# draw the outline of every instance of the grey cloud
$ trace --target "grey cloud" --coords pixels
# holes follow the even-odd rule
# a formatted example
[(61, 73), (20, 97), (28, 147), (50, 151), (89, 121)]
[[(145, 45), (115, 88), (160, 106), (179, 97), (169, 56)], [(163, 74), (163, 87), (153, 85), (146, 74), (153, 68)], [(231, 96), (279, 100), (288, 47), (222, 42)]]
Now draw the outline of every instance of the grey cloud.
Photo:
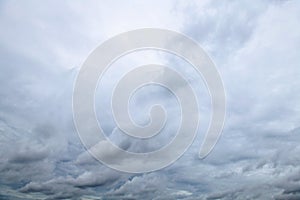
[(247, 1), (241, 1), (221, 2), (206, 1), (203, 6), (197, 6), (197, 2), (191, 2), (187, 3), (186, 7), (192, 13), (186, 16), (186, 32), (194, 38), (196, 38), (213, 57), (219, 57), (223, 62), (237, 50), (237, 49), (242, 48), (251, 37), (256, 25), (258, 19), (269, 5), (269, 3), (261, 2), (251, 3)]
[[(1, 30), (0, 89), (0, 199), (87, 199), (112, 198), (137, 199), (141, 198), (168, 199), (299, 199), (299, 126), (299, 43), (299, 3), (295, 1), (248, 2), (244, 1), (237, 1), (217, 3), (210, 1), (198, 4), (193, 1), (177, 5), (174, 16), (168, 12), (165, 16), (160, 9), (157, 17), (166, 16), (173, 18), (165, 24), (178, 20), (178, 15), (183, 15), (183, 24), (165, 25), (169, 27), (181, 27), (183, 32), (197, 40), (208, 52), (219, 68), (224, 81), (228, 98), (228, 116), (223, 136), (210, 156), (203, 160), (197, 158), (202, 131), (187, 153), (171, 166), (160, 171), (141, 175), (135, 175), (117, 172), (102, 165), (86, 153), (77, 135), (73, 124), (71, 107), (73, 82), (78, 69), (68, 70), (64, 68), (78, 67), (91, 49), (109, 33), (118, 33), (120, 29), (135, 28), (145, 24), (138, 22), (123, 26), (115, 20), (116, 25), (111, 25), (112, 13), (109, 5), (104, 5), (100, 13), (100, 6), (90, 6), (90, 13), (88, 7), (80, 4), (60, 3), (56, 2), (37, 4), (37, 9), (31, 9), (32, 3), (17, 3), (1, 2), (0, 26)], [(109, 113), (105, 122), (105, 128), (113, 141), (132, 151), (145, 151), (158, 146), (169, 139), (171, 133), (176, 127), (175, 118), (171, 118), (170, 125), (159, 144), (133, 142), (114, 129), (116, 125), (109, 121)], [(141, 122), (145, 122), (144, 108), (158, 99), (162, 101), (167, 100), (167, 105), (173, 113), (176, 105), (169, 102), (172, 97), (163, 91), (153, 95), (144, 91), (135, 100), (137, 110), (132, 111), (135, 118)], [(189, 68), (175, 59), (163, 58), (187, 75), (188, 79), (198, 86), (200, 81)], [(133, 17), (149, 12), (148, 4), (133, 12)], [(121, 12), (117, 19), (131, 19), (128, 12)], [(208, 116), (207, 100), (204, 100), (203, 115)], [(196, 88), (200, 95), (205, 94), (203, 85)], [(150, 16), (146, 18), (150, 24), (155, 24)], [(151, 9), (151, 17), (155, 13), (157, 9)], [(107, 83), (115, 79), (112, 74)], [(104, 112), (109, 112), (104, 105)], [(59, 23), (55, 17), (62, 19)], [(169, 7), (174, 4), (166, 3)]]
[(38, 149), (33, 149), (33, 145), (29, 145), (31, 146), (21, 147), (23, 148), (18, 148), (17, 152), (14, 152), (14, 156), (13, 154), (10, 159), (11, 162), (22, 163), (33, 162), (42, 160), (47, 157), (48, 153), (47, 149), (43, 149), (43, 148), (44, 147), (40, 146), (35, 147), (40, 149), (36, 150)]

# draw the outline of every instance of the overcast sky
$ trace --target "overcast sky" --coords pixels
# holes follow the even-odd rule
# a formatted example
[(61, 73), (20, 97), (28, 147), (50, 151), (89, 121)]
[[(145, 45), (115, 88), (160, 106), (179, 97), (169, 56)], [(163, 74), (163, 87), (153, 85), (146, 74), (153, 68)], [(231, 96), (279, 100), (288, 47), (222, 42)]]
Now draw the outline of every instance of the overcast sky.
[[(73, 1), (2, 1), (0, 3), (0, 199), (146, 199), (300, 199), (300, 55), (300, 2), (279, 0), (269, 1), (176, 1)], [(134, 66), (154, 62), (167, 64), (175, 68), (187, 77), (197, 93), (200, 107), (200, 126), (197, 138), (187, 152), (174, 164), (159, 171), (143, 174), (131, 174), (115, 171), (97, 162), (86, 152), (76, 132), (72, 116), (72, 94), (74, 82), (81, 66), (90, 53), (100, 44), (111, 37), (126, 31), (147, 27), (168, 29), (180, 32), (192, 38), (200, 44), (214, 62), (222, 77), (227, 97), (227, 116), (222, 136), (212, 152), (206, 159), (200, 160), (197, 155), (210, 119), (209, 94), (201, 77), (196, 75), (187, 65), (178, 58), (161, 52), (146, 51), (134, 53), (113, 64), (115, 67), (126, 66), (123, 71), (114, 70), (108, 71), (98, 89), (106, 98), (96, 98), (97, 112), (105, 113), (100, 120), (107, 135), (113, 142), (137, 152), (145, 152), (164, 145), (173, 137), (178, 124), (178, 108), (173, 96), (161, 88), (143, 88), (130, 104), (133, 119), (142, 124), (149, 120), (145, 113), (150, 104), (161, 102), (171, 114), (162, 136), (153, 142), (128, 141), (115, 127), (108, 104), (111, 90), (122, 73)]]

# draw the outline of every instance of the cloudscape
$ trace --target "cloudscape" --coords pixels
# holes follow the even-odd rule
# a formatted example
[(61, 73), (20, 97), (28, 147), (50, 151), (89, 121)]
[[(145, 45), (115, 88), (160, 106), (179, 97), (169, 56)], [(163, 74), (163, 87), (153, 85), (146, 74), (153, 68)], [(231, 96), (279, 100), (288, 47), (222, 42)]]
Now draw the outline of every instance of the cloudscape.
[[(300, 2), (295, 0), (246, 1), (179, 0), (153, 1), (78, 1), (49, 1), (11, 1), (1, 0), (0, 5), (0, 199), (8, 200), (55, 199), (218, 199), (226, 200), (237, 199), (300, 199), (300, 25)], [(139, 139), (126, 135), (117, 126), (111, 106), (112, 92), (123, 75), (138, 66), (154, 63), (164, 64), (180, 73), (194, 90), (200, 112), (189, 112), (189, 120), (199, 117), (197, 134), (191, 145), (177, 161), (159, 170), (145, 173), (131, 173), (118, 171), (100, 162), (88, 152), (79, 135), (74, 121), (73, 102), (74, 87), (81, 68), (88, 57), (99, 45), (118, 34), (144, 28), (153, 28), (178, 32), (197, 42), (213, 62), (221, 77), (226, 97), (226, 116), (221, 137), (208, 156), (201, 160), (198, 155), (211, 121), (213, 109), (208, 88), (203, 77), (183, 59), (164, 51), (149, 49), (129, 53), (115, 61), (99, 81), (95, 93), (95, 113), (106, 137), (123, 150), (139, 153), (154, 151), (167, 145), (175, 136), (181, 120), (180, 105), (171, 91), (157, 85), (151, 85), (138, 89), (128, 103), (128, 111), (134, 123), (143, 126), (162, 117), (150, 119), (148, 111), (156, 103), (164, 106), (167, 117), (162, 131), (153, 138)], [(177, 81), (164, 69), (157, 73), (164, 83), (175, 85), (178, 91), (186, 91), (187, 85)], [(104, 149), (105, 156), (113, 162), (117, 162), (119, 157), (109, 149)], [(133, 166), (143, 168), (143, 164), (132, 162)], [(120, 111), (117, 116), (124, 116)], [(116, 100), (116, 105), (122, 104)]]

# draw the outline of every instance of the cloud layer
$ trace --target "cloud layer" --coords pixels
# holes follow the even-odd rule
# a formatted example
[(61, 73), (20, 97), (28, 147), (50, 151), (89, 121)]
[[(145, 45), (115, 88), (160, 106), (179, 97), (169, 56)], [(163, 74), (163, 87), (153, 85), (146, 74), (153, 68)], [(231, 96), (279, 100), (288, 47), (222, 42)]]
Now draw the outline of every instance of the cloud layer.
[[(103, 2), (89, 1), (85, 2), (73, 1), (20, 2), (8, 1), (0, 1), (0, 193), (0, 199), (199, 199), (300, 199), (300, 149), (298, 143), (300, 139), (300, 105), (300, 67), (299, 53), (300, 47), (300, 3), (296, 1), (229, 1), (225, 2), (207, 1), (165, 1), (143, 2), (135, 1), (127, 4), (121, 1)], [(167, 28), (181, 32), (199, 42), (216, 64), (223, 78), (227, 96), (227, 118), (222, 137), (211, 154), (205, 160), (199, 160), (197, 156), (206, 129), (209, 124), (210, 108), (208, 93), (203, 82), (188, 65), (173, 56), (158, 52), (144, 51), (123, 58), (112, 67), (125, 69), (108, 71), (98, 89), (107, 95), (103, 99), (97, 96), (97, 112), (103, 112), (101, 121), (107, 135), (111, 140), (125, 149), (140, 152), (154, 149), (163, 145), (172, 137), (178, 123), (178, 106), (172, 95), (160, 88), (145, 88), (133, 98), (130, 108), (134, 120), (141, 124), (148, 122), (147, 109), (156, 102), (163, 102), (171, 114), (165, 131), (160, 137), (141, 144), (125, 136), (115, 128), (111, 111), (108, 107), (111, 89), (120, 76), (134, 66), (150, 63), (165, 63), (185, 75), (197, 92), (201, 113), (201, 122), (198, 136), (189, 150), (174, 164), (160, 171), (144, 174), (130, 174), (118, 172), (108, 168), (95, 160), (86, 152), (76, 133), (72, 117), (72, 98), (73, 84), (80, 67), (90, 52), (102, 42), (112, 36), (125, 31), (145, 27)]]

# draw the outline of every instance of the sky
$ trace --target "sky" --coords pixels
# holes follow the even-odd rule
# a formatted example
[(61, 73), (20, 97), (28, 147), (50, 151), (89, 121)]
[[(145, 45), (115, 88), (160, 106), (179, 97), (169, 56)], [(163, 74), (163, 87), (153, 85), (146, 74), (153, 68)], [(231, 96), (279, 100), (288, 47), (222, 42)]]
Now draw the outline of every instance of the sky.
[[(1, 0), (0, 6), (0, 199), (16, 200), (21, 199), (211, 199), (300, 199), (300, 101), (300, 61), (299, 57), (300, 45), (300, 2), (295, 0), (231, 1), (180, 1), (174, 0), (158, 1), (66, 1), (9, 1)], [(112, 89), (122, 74), (136, 66), (149, 63), (166, 63), (184, 75), (196, 91), (200, 109), (200, 123), (197, 137), (191, 146), (180, 159), (166, 168), (153, 172), (141, 174), (134, 174), (116, 171), (100, 163), (87, 153), (77, 134), (73, 120), (72, 105), (72, 94), (75, 81), (81, 66), (92, 51), (103, 42), (112, 37), (121, 33), (140, 28), (157, 28), (173, 30), (184, 34), (199, 43), (215, 64), (221, 76), (225, 87), (227, 111), (225, 123), (221, 138), (209, 156), (202, 160), (198, 158), (198, 152), (209, 124), (211, 113), (209, 93), (201, 76), (197, 75), (187, 64), (175, 56), (163, 52), (147, 50), (128, 54), (116, 62), (99, 83), (96, 96), (96, 110), (107, 136), (111, 141), (134, 152), (147, 152), (163, 146), (173, 137), (178, 126), (179, 110), (176, 100), (168, 91), (158, 87), (143, 88), (130, 102), (129, 107), (132, 117), (137, 123), (144, 124), (148, 121), (147, 108), (158, 102), (162, 103), (170, 114), (165, 128), (161, 136), (150, 141), (131, 140), (117, 130), (109, 105)]]

